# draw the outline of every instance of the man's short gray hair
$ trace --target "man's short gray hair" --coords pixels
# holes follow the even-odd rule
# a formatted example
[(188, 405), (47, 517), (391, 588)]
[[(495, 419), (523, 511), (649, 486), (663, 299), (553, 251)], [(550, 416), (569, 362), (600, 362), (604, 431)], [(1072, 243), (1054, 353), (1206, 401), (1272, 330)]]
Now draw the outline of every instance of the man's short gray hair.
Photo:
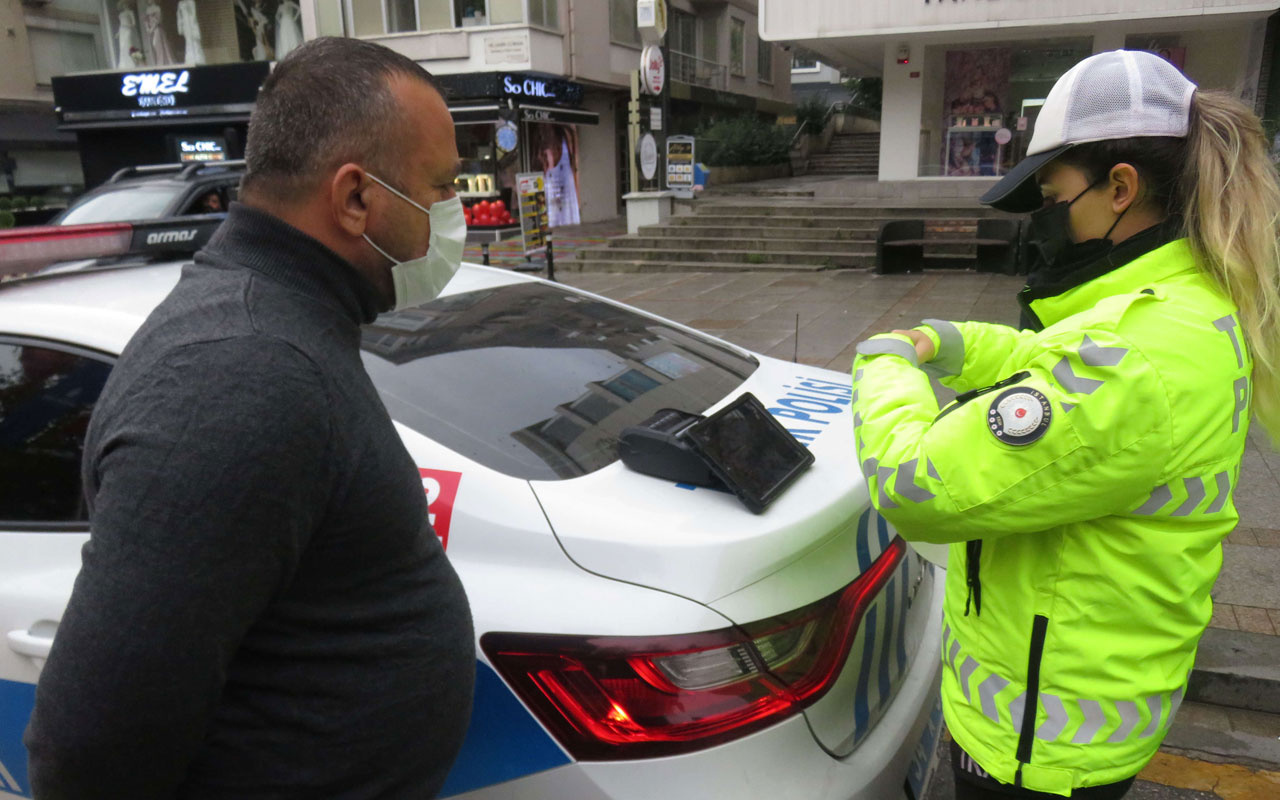
[(321, 37), (303, 44), (278, 63), (261, 87), (249, 123), (245, 157), (247, 167), (241, 189), (286, 202), (297, 199), (343, 163), (354, 162), (385, 173), (393, 172), (389, 151), (405, 139), (398, 135), (404, 119), (389, 85), (395, 75), (416, 79), (440, 91), (430, 74), (411, 59), (381, 45), (346, 37)]

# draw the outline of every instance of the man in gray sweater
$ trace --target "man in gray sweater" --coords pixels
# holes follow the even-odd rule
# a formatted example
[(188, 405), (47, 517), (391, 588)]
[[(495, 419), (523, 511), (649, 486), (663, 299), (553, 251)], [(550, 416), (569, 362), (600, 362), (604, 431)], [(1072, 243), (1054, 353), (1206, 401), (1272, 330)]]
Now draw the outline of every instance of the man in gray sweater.
[(429, 300), (456, 269), (462, 250), (453, 185), (458, 163), (452, 120), (429, 75), (415, 63), (380, 46), (353, 39), (317, 39), (292, 52), (267, 79), (250, 122), (243, 199), (127, 347), (101, 396), (87, 436), (83, 471), (92, 529), (74, 591), (42, 676), (26, 741), (35, 798), (90, 800), (97, 798), (426, 798), (437, 792), (456, 756), (469, 718), (475, 661), (471, 616), (463, 589), (429, 525), (421, 480), (360, 361), (360, 327), (380, 311)]

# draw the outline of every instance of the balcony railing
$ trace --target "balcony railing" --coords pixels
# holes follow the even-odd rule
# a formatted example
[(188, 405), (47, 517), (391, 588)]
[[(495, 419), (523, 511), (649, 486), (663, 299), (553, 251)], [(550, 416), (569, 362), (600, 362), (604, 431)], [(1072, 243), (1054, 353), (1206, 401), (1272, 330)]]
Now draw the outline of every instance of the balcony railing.
[(727, 66), (673, 50), (669, 52), (671, 64), (671, 77), (673, 81), (720, 90), (727, 90)]

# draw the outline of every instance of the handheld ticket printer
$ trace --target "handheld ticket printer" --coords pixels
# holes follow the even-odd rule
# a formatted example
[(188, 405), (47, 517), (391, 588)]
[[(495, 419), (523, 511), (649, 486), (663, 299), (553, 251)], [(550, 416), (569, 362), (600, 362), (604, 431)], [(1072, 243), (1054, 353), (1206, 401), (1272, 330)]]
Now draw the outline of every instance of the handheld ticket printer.
[(625, 465), (641, 473), (681, 483), (730, 490), (754, 513), (762, 513), (814, 460), (813, 454), (797, 441), (765, 408), (755, 396), (748, 391), (709, 417), (673, 409), (662, 409), (641, 424), (623, 429), (620, 437), (619, 454)]

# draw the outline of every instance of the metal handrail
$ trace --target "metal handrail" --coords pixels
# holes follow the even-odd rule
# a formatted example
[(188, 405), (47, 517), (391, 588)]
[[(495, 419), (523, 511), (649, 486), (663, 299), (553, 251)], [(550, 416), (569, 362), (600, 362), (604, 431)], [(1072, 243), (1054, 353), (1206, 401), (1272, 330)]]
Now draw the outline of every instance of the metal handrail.
[(806, 120), (801, 122), (789, 145), (789, 149), (795, 149), (796, 143), (808, 124), (808, 120)]

